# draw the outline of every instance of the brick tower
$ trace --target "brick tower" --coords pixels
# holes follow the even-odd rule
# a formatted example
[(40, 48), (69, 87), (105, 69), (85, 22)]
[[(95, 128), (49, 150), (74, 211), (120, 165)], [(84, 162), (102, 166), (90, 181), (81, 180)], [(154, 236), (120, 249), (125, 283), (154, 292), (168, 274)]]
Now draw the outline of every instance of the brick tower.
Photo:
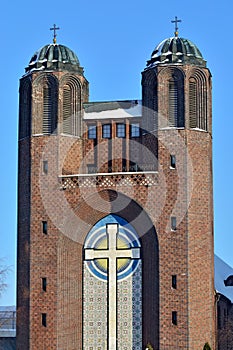
[(32, 58), (20, 82), (19, 145), (18, 247), (17, 350), (45, 350), (142, 350), (149, 344), (156, 350), (184, 349), (199, 350), (207, 342), (215, 349), (215, 323), (213, 269), (212, 145), (211, 75), (199, 50), (193, 43), (175, 33), (175, 37), (164, 40), (153, 52), (142, 75), (142, 100), (97, 102), (88, 102), (88, 84), (77, 57), (68, 47), (55, 43), (44, 46)]

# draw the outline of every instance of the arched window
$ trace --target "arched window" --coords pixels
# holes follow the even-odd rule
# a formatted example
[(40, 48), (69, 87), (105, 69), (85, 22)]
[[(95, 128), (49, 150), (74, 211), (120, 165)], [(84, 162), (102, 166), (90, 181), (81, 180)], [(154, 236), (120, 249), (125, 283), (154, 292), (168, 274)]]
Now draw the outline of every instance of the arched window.
[[(131, 224), (122, 218), (116, 215), (108, 215), (95, 224), (88, 234), (84, 243), (83, 288), (84, 297), (83, 314), (83, 333), (84, 349), (104, 349), (108, 348), (109, 350), (115, 348), (142, 349), (142, 290), (141, 286), (142, 280), (141, 244), (137, 233)], [(97, 328), (99, 331), (98, 337), (94, 334)], [(128, 332), (123, 331), (126, 329), (125, 325), (126, 323)]]
[(71, 89), (69, 85), (65, 85), (63, 89), (63, 132), (67, 134), (72, 134), (72, 110), (71, 106), (72, 100), (71, 93)]
[(142, 77), (142, 96), (143, 114), (142, 127), (145, 133), (146, 132), (153, 132), (157, 131), (158, 125), (158, 104), (157, 77), (156, 73), (152, 70), (147, 70), (149, 71), (144, 71)]
[(196, 128), (197, 126), (197, 84), (195, 79), (193, 78), (192, 77), (189, 81), (189, 122), (190, 128)]
[(31, 83), (30, 79), (26, 79), (26, 80), (21, 81), (20, 88), (20, 95), (19, 122), (19, 139), (21, 139), (25, 137), (30, 136), (31, 128)]
[(207, 96), (206, 79), (203, 73), (197, 70), (192, 75), (189, 80), (189, 128), (196, 128), (207, 131)]
[(169, 126), (173, 126), (176, 127), (178, 123), (178, 85), (176, 79), (170, 79), (169, 82)]
[(81, 87), (80, 83), (76, 78), (72, 77), (65, 77), (64, 81), (63, 90), (63, 94), (62, 117), (62, 133), (77, 136), (81, 135), (81, 120), (80, 116), (81, 104)]
[(33, 126), (32, 130), (33, 134), (51, 134), (56, 132), (57, 124), (58, 100), (58, 85), (56, 77), (51, 74), (43, 74), (36, 79), (33, 84), (35, 90), (34, 92), (37, 97), (38, 101), (35, 106), (36, 106), (35, 114), (36, 118), (33, 119)]
[(51, 87), (47, 84), (46, 83), (43, 87), (43, 123), (42, 130), (43, 134), (50, 134), (52, 130), (51, 125), (52, 127), (52, 106), (51, 91)]
[(168, 120), (169, 126), (174, 127), (183, 127), (185, 126), (184, 115), (184, 81), (183, 77), (182, 72), (177, 69), (173, 69), (169, 72), (170, 77), (168, 79)]

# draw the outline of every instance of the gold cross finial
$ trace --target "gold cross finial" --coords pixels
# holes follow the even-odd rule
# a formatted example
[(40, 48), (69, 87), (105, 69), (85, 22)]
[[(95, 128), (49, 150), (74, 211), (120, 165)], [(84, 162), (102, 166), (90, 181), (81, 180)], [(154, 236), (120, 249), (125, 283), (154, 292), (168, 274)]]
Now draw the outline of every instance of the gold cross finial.
[(175, 33), (174, 31), (175, 37), (178, 37), (178, 25), (176, 25), (180, 22), (183, 22), (180, 20), (178, 20), (177, 16), (175, 16), (175, 20), (170, 21), (173, 23), (175, 23)]
[(60, 29), (59, 27), (56, 27), (55, 23), (52, 28), (49, 29), (54, 31), (53, 43), (55, 44), (56, 43), (56, 39), (57, 35), (56, 31)]

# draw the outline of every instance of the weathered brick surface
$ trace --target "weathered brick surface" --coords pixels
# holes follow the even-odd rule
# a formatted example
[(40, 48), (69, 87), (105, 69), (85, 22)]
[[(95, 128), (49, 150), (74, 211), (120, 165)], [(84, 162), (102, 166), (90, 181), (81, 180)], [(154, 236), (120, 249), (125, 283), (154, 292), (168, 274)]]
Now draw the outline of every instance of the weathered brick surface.
[(21, 142), (21, 146), (19, 148), (19, 157), (21, 161), (18, 166), (18, 172), (19, 176), (18, 181), (18, 234), (17, 257), (18, 261), (17, 280), (19, 281), (17, 289), (17, 325), (18, 349), (29, 349), (29, 309), (30, 271), (30, 202), (31, 204), (30, 195), (30, 161), (31, 163), (30, 154), (30, 139), (26, 139)]
[[(156, 350), (180, 349), (200, 350), (207, 341), (215, 348), (214, 288), (213, 283), (213, 244), (211, 114), (211, 89), (209, 85), (208, 70), (202, 69), (206, 76), (208, 96), (208, 131), (168, 128), (166, 124), (168, 94), (165, 81), (171, 74), (159, 68), (158, 73), (156, 104), (160, 121), (145, 121), (142, 117), (141, 125), (153, 127), (159, 123), (158, 141), (148, 135), (132, 142), (128, 139), (130, 118), (123, 120), (126, 124), (126, 139), (117, 139), (109, 140), (101, 138), (101, 122), (97, 121), (98, 129), (98, 139), (95, 145), (93, 140), (87, 140), (87, 126), (83, 123), (83, 138), (61, 135), (59, 128), (54, 136), (39, 135), (20, 140), (19, 151), (19, 202), (18, 265), (18, 340), (17, 349), (24, 350), (64, 349), (69, 350), (82, 349), (82, 278), (83, 246), (86, 235), (94, 224), (109, 213), (114, 213), (126, 219), (134, 226), (140, 237), (142, 245), (143, 273), (143, 347), (150, 342)], [(108, 172), (109, 161), (116, 172), (122, 169), (122, 158), (126, 158), (127, 167), (130, 162), (151, 161), (146, 155), (143, 160), (144, 150), (137, 141), (139, 141), (152, 151), (153, 164), (158, 171), (157, 180), (150, 185), (143, 184), (141, 178), (131, 184), (123, 182), (133, 178), (129, 173), (119, 182), (113, 182), (117, 175), (112, 175), (112, 184), (106, 182), (101, 186), (74, 186), (70, 188), (62, 187), (61, 175), (81, 174), (85, 173), (87, 164), (95, 164), (99, 172)], [(32, 124), (39, 131), (41, 123), (41, 94), (33, 89), (32, 102), (33, 118)], [(184, 93), (188, 96), (188, 78), (192, 72), (192, 66), (184, 66)], [(46, 277), (48, 282), (46, 292), (41, 289), (41, 277)], [(170, 167), (170, 154), (176, 155), (176, 169)], [(177, 217), (177, 230), (171, 230), (171, 216)], [(41, 313), (47, 313), (47, 327), (41, 326)], [(42, 234), (42, 221), (48, 221), (48, 234)], [(171, 287), (171, 275), (177, 275), (177, 289)], [(48, 174), (43, 174), (43, 160), (48, 161)], [(172, 324), (172, 311), (177, 311), (177, 325)], [(116, 133), (116, 125), (114, 120), (110, 120), (112, 127), (113, 138)], [(185, 123), (188, 127), (188, 106), (185, 106)], [(62, 78), (63, 72), (55, 72), (57, 81)], [(58, 121), (62, 118), (59, 103), (58, 108)], [(58, 97), (62, 96), (58, 87)], [(148, 95), (154, 97), (152, 91)]]

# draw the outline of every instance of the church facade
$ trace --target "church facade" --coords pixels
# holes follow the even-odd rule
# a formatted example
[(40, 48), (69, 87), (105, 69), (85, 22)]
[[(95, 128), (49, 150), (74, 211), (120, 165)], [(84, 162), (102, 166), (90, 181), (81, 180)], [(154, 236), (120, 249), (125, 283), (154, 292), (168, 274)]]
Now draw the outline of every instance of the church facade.
[(198, 48), (189, 40), (179, 37), (177, 31), (174, 37), (165, 40), (155, 48), (142, 73), (142, 100), (128, 101), (90, 102), (87, 79), (75, 53), (65, 46), (57, 43), (46, 45), (33, 55), (20, 82), (19, 125), (18, 229), (17, 345), (17, 349), (32, 350), (56, 349), (65, 350), (139, 350), (148, 348), (156, 350), (181, 349), (200, 350), (207, 343), (215, 350), (216, 316), (214, 286), (212, 163), (212, 123), (211, 74)]

